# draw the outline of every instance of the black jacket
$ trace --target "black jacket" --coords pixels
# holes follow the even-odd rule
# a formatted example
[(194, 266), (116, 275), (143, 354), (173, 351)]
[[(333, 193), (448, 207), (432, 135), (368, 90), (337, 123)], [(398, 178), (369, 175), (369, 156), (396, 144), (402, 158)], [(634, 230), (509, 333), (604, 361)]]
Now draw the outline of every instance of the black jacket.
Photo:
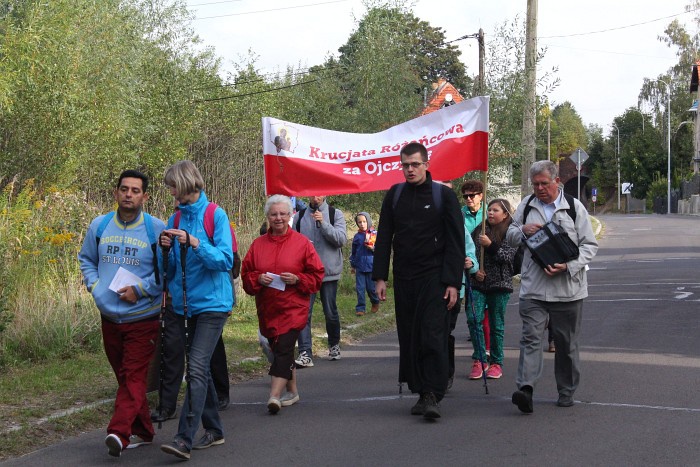
[(396, 209), (392, 206), (395, 191), (398, 185), (392, 186), (383, 200), (379, 222), (374, 258), (373, 279), (388, 280), (390, 259), (392, 248), (394, 253), (393, 266), (393, 276), (398, 279), (417, 279), (432, 274), (439, 274), (441, 282), (459, 289), (461, 285), (465, 257), (464, 224), (457, 197), (451, 189), (442, 185), (435, 185), (442, 190), (442, 205), (440, 210), (435, 206), (432, 193), (433, 185), (431, 175), (428, 171), (426, 181), (419, 185), (406, 184), (396, 204)]

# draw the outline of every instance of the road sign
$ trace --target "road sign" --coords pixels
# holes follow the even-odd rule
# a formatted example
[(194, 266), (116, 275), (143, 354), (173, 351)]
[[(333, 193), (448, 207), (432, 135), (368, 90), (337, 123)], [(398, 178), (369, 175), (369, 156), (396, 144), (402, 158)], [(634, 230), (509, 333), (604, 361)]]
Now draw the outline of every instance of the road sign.
[(631, 189), (633, 188), (633, 184), (631, 183), (622, 183), (621, 186), (621, 194), (631, 194)]
[(598, 188), (594, 187), (592, 189), (592, 195), (593, 197), (597, 196), (597, 189)]
[(583, 149), (579, 147), (580, 148), (575, 149), (570, 156), (570, 159), (576, 163), (577, 167), (577, 168), (587, 160), (589, 156), (588, 155)]
[(596, 195), (592, 195), (591, 199), (594, 204), (597, 200), (597, 196)]

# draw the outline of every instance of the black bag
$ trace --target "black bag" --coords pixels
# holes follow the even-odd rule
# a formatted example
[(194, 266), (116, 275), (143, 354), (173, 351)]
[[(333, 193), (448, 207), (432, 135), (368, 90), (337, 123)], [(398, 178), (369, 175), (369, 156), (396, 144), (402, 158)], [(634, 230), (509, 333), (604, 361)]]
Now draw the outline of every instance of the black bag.
[(542, 228), (525, 242), (532, 255), (533, 260), (543, 269), (556, 263), (565, 263), (579, 257), (579, 248), (559, 225), (549, 221)]

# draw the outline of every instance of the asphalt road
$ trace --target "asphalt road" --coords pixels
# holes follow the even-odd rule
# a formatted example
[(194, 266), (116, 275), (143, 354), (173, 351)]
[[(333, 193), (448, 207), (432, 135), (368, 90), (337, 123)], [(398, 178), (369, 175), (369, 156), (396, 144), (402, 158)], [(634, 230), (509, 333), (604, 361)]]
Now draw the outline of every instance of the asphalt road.
[[(342, 360), (333, 363), (317, 356), (314, 367), (298, 371), (301, 402), (271, 417), (265, 407), (269, 388), (267, 377), (237, 385), (232, 389), (232, 405), (223, 415), (227, 443), (191, 454), (190, 465), (277, 466), (281, 465), (346, 466), (453, 465), (615, 465), (700, 465), (699, 335), (700, 289), (697, 266), (700, 262), (700, 217), (644, 215), (599, 217), (604, 224), (601, 247), (589, 271), (590, 297), (585, 301), (581, 359), (582, 377), (574, 408), (560, 408), (555, 405), (557, 395), (553, 372), (553, 354), (545, 354), (545, 372), (535, 391), (535, 410), (533, 415), (522, 415), (510, 401), (517, 364), (520, 322), (517, 310), (517, 292), (512, 295), (506, 318), (506, 358), (502, 380), (489, 380), (487, 396), (482, 382), (466, 380), (472, 346), (466, 340), (466, 320), (461, 316), (458, 325), (458, 378), (441, 405), (443, 417), (433, 423), (408, 414), (417, 396), (397, 392), (398, 350), (395, 333), (386, 333), (342, 349)], [(93, 431), (4, 464), (11, 465), (51, 466), (58, 465), (166, 465), (180, 461), (159, 451), (158, 444), (169, 442), (176, 429), (176, 420), (165, 422), (153, 445), (125, 451), (120, 460), (108, 456), (103, 442), (105, 431)]]

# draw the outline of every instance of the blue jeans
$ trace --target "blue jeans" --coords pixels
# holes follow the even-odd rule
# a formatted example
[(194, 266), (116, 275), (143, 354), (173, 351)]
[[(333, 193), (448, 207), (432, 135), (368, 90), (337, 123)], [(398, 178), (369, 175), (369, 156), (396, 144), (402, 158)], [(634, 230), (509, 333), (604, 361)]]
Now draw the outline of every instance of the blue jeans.
[(371, 304), (376, 304), (380, 302), (375, 290), (375, 281), (371, 279), (372, 272), (362, 272), (356, 271), (356, 282), (357, 300), (356, 311), (360, 311), (365, 312), (366, 304), (365, 294), (369, 295)]
[[(205, 312), (187, 319), (189, 339), (189, 375), (188, 388), (186, 394), (175, 439), (180, 440), (190, 449), (201, 419), (203, 428), (218, 437), (224, 434), (218, 411), (218, 398), (210, 370), (210, 360), (228, 317), (227, 313), (219, 312)], [(185, 341), (184, 318), (182, 322), (183, 343)], [(188, 417), (191, 402), (191, 416)]]
[[(338, 281), (329, 281), (323, 282), (320, 291), (321, 300), (326, 322), (326, 329), (328, 336), (328, 346), (329, 348), (340, 343), (340, 320), (336, 300)], [(311, 326), (313, 306), (316, 298), (316, 294), (312, 294), (310, 298), (309, 314), (307, 324), (303, 330), (299, 333), (298, 345), (299, 353), (306, 352), (310, 357), (312, 354), (312, 345)]]

